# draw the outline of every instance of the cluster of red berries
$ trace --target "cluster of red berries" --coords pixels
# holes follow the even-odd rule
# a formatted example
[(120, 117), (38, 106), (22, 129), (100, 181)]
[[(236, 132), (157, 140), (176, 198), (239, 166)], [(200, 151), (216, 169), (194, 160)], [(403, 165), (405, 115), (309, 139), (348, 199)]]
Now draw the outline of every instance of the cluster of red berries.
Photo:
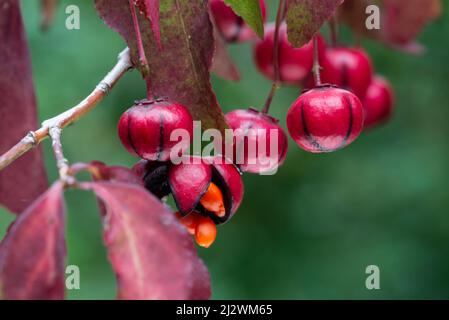
[[(229, 220), (237, 210), (243, 198), (244, 190), (241, 173), (246, 172), (263, 174), (277, 169), (285, 160), (288, 147), (288, 138), (276, 119), (270, 116), (265, 108), (262, 112), (252, 108), (232, 111), (226, 115), (226, 120), (233, 133), (233, 141), (225, 141), (223, 148), (232, 150), (230, 161), (221, 155), (205, 159), (193, 156), (184, 156), (184, 152), (189, 148), (191, 141), (180, 147), (178, 142), (170, 140), (174, 129), (184, 129), (193, 140), (193, 120), (186, 106), (163, 99), (137, 101), (121, 118), (118, 127), (120, 139), (129, 152), (143, 159), (134, 166), (133, 170), (144, 182), (146, 188), (160, 199), (172, 194), (178, 208), (177, 217), (201, 246), (208, 247), (214, 242), (217, 234), (216, 226)], [(295, 48), (288, 42), (286, 24), (281, 24), (279, 28), (278, 47), (279, 68), (278, 79), (284, 83), (302, 85), (306, 88), (290, 108), (287, 115), (287, 126), (292, 139), (304, 150), (315, 153), (330, 152), (343, 148), (353, 142), (360, 134), (364, 127), (371, 127), (389, 118), (393, 104), (393, 93), (391, 87), (385, 79), (373, 75), (373, 68), (369, 57), (362, 49), (342, 47), (328, 47), (321, 36), (317, 35), (316, 42), (310, 42), (301, 48)], [(210, 7), (217, 26), (226, 40), (230, 42), (243, 41), (256, 38), (254, 32), (221, 0), (210, 0)], [(268, 25), (264, 39), (255, 44), (255, 58), (257, 66), (264, 75), (275, 81), (274, 51), (276, 26)], [(321, 77), (312, 75), (314, 59), (318, 59), (322, 67)], [(177, 164), (169, 161), (173, 157), (180, 157), (185, 160)], [(266, 7), (264, 1), (260, 0), (263, 16), (266, 17)], [(273, 161), (260, 161), (260, 153)], [(251, 130), (262, 134), (246, 134)], [(272, 142), (276, 149), (271, 149)]]
[[(393, 92), (389, 82), (379, 76), (373, 76), (373, 69), (371, 61), (368, 55), (363, 49), (346, 47), (328, 47), (321, 36), (317, 34), (318, 52), (318, 59), (321, 65), (321, 79), (324, 85), (315, 82), (312, 71), (314, 56), (314, 50), (312, 41), (300, 48), (295, 48), (288, 42), (286, 27), (284, 23), (279, 30), (279, 65), (281, 81), (287, 84), (301, 85), (305, 88), (304, 92), (292, 105), (287, 116), (287, 126), (292, 137), (298, 145), (306, 151), (318, 153), (335, 151), (353, 142), (364, 128), (375, 126), (387, 120), (391, 114), (393, 106)], [(255, 44), (254, 55), (258, 69), (269, 79), (274, 80), (274, 69), (273, 60), (275, 28), (270, 24), (266, 29), (266, 37)]]
[[(161, 199), (172, 194), (179, 211), (176, 214), (180, 221), (195, 238), (196, 242), (201, 246), (208, 247), (214, 242), (217, 233), (216, 226), (229, 220), (237, 210), (243, 198), (244, 189), (240, 171), (234, 164), (226, 162), (220, 157), (203, 158), (182, 155), (190, 145), (182, 145), (172, 154), (177, 142), (171, 140), (171, 135), (175, 129), (184, 129), (193, 138), (193, 120), (187, 108), (180, 104), (161, 99), (152, 101), (146, 100), (138, 101), (120, 117), (118, 131), (121, 142), (130, 153), (143, 159), (134, 166), (133, 170), (144, 182), (145, 187), (153, 194)], [(181, 157), (180, 163), (176, 164), (170, 161), (171, 156)]]
[[(278, 41), (279, 77), (284, 84), (301, 85), (305, 88), (304, 92), (293, 104), (288, 112), (287, 123), (290, 135), (301, 148), (307, 151), (317, 153), (335, 151), (348, 145), (358, 137), (364, 128), (372, 127), (386, 121), (390, 117), (394, 103), (393, 90), (387, 80), (379, 76), (373, 76), (373, 67), (368, 55), (363, 49), (338, 46), (328, 47), (322, 36), (317, 34), (318, 58), (321, 65), (321, 79), (324, 84), (315, 82), (312, 72), (314, 61), (314, 46), (312, 41), (300, 48), (293, 47), (288, 41), (286, 24), (282, 23), (279, 28)], [(242, 37), (236, 35), (238, 31), (250, 29), (222, 0), (213, 0), (211, 4), (211, 10), (221, 32), (229, 42), (257, 39), (255, 35)], [(261, 73), (275, 82), (275, 72), (274, 57), (276, 28), (274, 24), (266, 24), (264, 39), (256, 42), (254, 49), (254, 56), (256, 64)], [(258, 126), (269, 128), (277, 120), (252, 110), (247, 111), (239, 110), (231, 113), (227, 119), (231, 128), (236, 129), (242, 127), (241, 120), (233, 120), (234, 115), (240, 118), (263, 119), (257, 122)], [(287, 144), (282, 129), (278, 125), (279, 133), (279, 147), (287, 150)], [(266, 17), (266, 4), (261, 0), (260, 4), (264, 17)], [(265, 168), (248, 168), (252, 172), (263, 172)], [(280, 151), (279, 165), (285, 155)], [(245, 30), (246, 36), (251, 33)]]

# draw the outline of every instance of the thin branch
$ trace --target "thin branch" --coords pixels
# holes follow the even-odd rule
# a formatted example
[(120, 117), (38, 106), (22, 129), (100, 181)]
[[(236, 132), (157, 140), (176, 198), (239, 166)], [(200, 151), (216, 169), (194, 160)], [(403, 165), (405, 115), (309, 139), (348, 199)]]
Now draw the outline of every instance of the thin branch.
[(314, 48), (313, 49), (314, 53), (313, 60), (313, 72), (315, 83), (316, 86), (320, 86), (322, 84), (320, 72), (321, 68), (319, 60), (319, 51), (318, 40), (318, 36), (316, 33), (313, 37), (313, 44)]
[(52, 141), (52, 145), (57, 166), (59, 173), (60, 179), (64, 184), (69, 185), (73, 185), (76, 180), (69, 172), (70, 169), (68, 161), (64, 156), (63, 151), (61, 140), (62, 129), (59, 127), (50, 127), (49, 130), (49, 135)]
[(273, 56), (274, 76), (275, 80), (272, 85), (271, 89), (267, 98), (263, 109), (262, 110), (263, 113), (267, 114), (271, 105), (273, 99), (276, 92), (281, 86), (281, 79), (279, 61), (279, 32), (282, 21), (283, 21), (286, 9), (286, 0), (280, 0), (276, 18), (275, 27), (274, 43)]
[(119, 54), (117, 63), (113, 68), (91, 93), (91, 94), (77, 105), (55, 117), (47, 120), (42, 123), (42, 127), (33, 132), (30, 132), (14, 146), (0, 157), (0, 171), (24, 154), (39, 144), (50, 135), (50, 128), (56, 128), (63, 129), (76, 121), (95, 107), (108, 93), (123, 75), (134, 66), (131, 61), (129, 49), (127, 48)]

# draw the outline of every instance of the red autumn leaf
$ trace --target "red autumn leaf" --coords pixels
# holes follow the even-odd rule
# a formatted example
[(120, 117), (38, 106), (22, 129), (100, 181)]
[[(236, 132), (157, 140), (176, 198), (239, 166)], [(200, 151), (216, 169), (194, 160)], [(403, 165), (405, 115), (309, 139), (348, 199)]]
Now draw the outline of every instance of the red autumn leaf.
[(154, 36), (159, 46), (161, 45), (160, 38), (159, 14), (160, 10), (160, 5), (159, 0), (135, 0), (136, 4), (139, 8), (140, 11), (144, 13), (146, 17), (150, 20)]
[[(160, 25), (162, 49), (158, 48), (157, 43), (151, 30), (151, 23), (144, 17), (138, 14), (138, 22), (143, 44), (143, 49), (148, 65), (144, 66), (140, 65), (142, 73), (147, 80), (148, 96), (166, 97), (170, 100), (181, 103), (187, 107), (195, 120), (201, 120), (203, 129), (216, 128), (223, 131), (227, 127), (223, 113), (218, 103), (210, 82), (210, 70), (214, 48), (213, 28), (209, 18), (207, 1), (199, 0), (162, 0), (160, 8)], [(122, 35), (130, 48), (134, 63), (140, 61), (137, 38), (129, 6), (128, 0), (117, 0), (113, 1), (101, 0), (96, 0), (96, 8), (102, 19), (113, 29)]]
[[(399, 0), (384, 0), (380, 1), (370, 0), (346, 0), (340, 11), (340, 15), (343, 21), (349, 25), (355, 32), (380, 41), (386, 44), (412, 53), (421, 52), (421, 48), (417, 46), (415, 40), (419, 35), (426, 24), (435, 19), (440, 15), (442, 8), (441, 0), (411, 0), (407, 1)], [(380, 13), (381, 25), (379, 30), (367, 30), (365, 23), (367, 16), (365, 12), (368, 5), (377, 5), (380, 9)]]
[[(231, 81), (240, 81), (240, 74), (238, 69), (229, 53), (227, 49), (227, 44), (221, 33), (219, 32), (217, 27), (214, 22), (214, 28), (215, 50), (211, 70), (214, 73), (218, 76), (226, 80)], [(211, 20), (213, 21), (213, 17), (211, 16)]]
[[(29, 54), (18, 0), (3, 0), (0, 6), (0, 134), (0, 156), (26, 135), (28, 131), (33, 130), (37, 127), (37, 119), (36, 102)], [(48, 188), (47, 180), (41, 150), (38, 148), (28, 153), (0, 172), (0, 204), (4, 205), (10, 210), (17, 213), (22, 211), (36, 198)]]
[(315, 33), (319, 31), (324, 22), (330, 19), (338, 7), (338, 6), (342, 4), (344, 0), (287, 0), (287, 14), (288, 36), (289, 41), (296, 47), (300, 47), (308, 43)]
[(10, 227), (0, 246), (0, 299), (64, 299), (64, 265), (66, 253), (65, 240), (65, 211), (63, 197), (63, 185), (57, 181), (47, 192), (41, 196), (28, 208), (22, 213)]
[(105, 205), (100, 208), (107, 210), (102, 216), (104, 229), (104, 239), (110, 261), (117, 277), (119, 299), (206, 299), (210, 297), (210, 281), (207, 269), (196, 253), (191, 237), (184, 228), (180, 225), (171, 211), (155, 197), (143, 188), (137, 185), (128, 183), (103, 181), (83, 184), (84, 189), (92, 189)]

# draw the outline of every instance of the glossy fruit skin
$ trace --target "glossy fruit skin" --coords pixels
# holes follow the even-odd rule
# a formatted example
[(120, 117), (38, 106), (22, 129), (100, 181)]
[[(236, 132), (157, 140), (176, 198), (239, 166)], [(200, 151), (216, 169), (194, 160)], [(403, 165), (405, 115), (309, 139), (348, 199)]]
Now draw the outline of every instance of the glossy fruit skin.
[[(279, 56), (280, 78), (283, 83), (295, 85), (299, 84), (310, 74), (313, 64), (313, 42), (311, 41), (300, 48), (295, 48), (289, 43), (287, 33), (287, 27), (285, 23), (280, 26), (279, 33)], [(270, 24), (266, 26), (264, 39), (257, 42), (254, 48), (254, 58), (259, 71), (269, 79), (274, 81), (274, 67), (273, 63), (275, 28), (275, 24)], [(326, 47), (324, 39), (319, 34), (318, 38), (319, 44), (319, 56), (324, 59)]]
[[(242, 18), (235, 14), (231, 7), (226, 4), (223, 0), (210, 0), (209, 3), (210, 9), (213, 16), (216, 24), (220, 32), (226, 41), (230, 43), (239, 42), (243, 42), (257, 38), (257, 36), (253, 30), (246, 24)], [(265, 22), (267, 14), (267, 8), (264, 0), (259, 0), (263, 19)]]
[(373, 80), (367, 91), (363, 104), (365, 109), (365, 128), (370, 128), (381, 124), (385, 122), (390, 118), (393, 111), (394, 99), (394, 95), (393, 90), (389, 82), (383, 77), (376, 75)]
[[(153, 101), (144, 100), (138, 102), (124, 113), (119, 121), (118, 128), (119, 137), (122, 143), (131, 154), (137, 155), (143, 159), (150, 160), (167, 161), (170, 157), (170, 151), (179, 141), (170, 141), (170, 136), (173, 131), (177, 129), (185, 129), (193, 138), (193, 120), (187, 108), (179, 104), (160, 99)], [(187, 144), (184, 149), (188, 148)]]
[(287, 125), (290, 134), (299, 147), (309, 152), (316, 153), (332, 152), (342, 148), (353, 142), (359, 135), (363, 128), (364, 111), (361, 101), (352, 93), (346, 90), (331, 86), (324, 85), (308, 91), (301, 95), (293, 104), (289, 110), (287, 116)]
[(169, 166), (168, 181), (172, 193), (180, 213), (184, 216), (192, 212), (198, 205), (201, 199), (206, 192), (212, 180), (212, 167), (202, 161), (199, 163), (192, 162)]
[[(260, 140), (254, 135), (248, 135), (246, 139), (234, 137), (232, 145), (226, 145), (225, 148), (233, 147), (233, 160), (240, 168), (244, 172), (258, 173), (261, 174), (270, 172), (282, 165), (286, 158), (288, 147), (288, 139), (282, 127), (279, 125), (278, 120), (253, 108), (246, 109), (239, 109), (229, 112), (225, 117), (230, 128), (234, 130), (236, 136), (236, 130), (240, 129), (244, 133), (246, 129), (257, 130), (261, 129), (265, 130), (265, 148), (267, 157), (274, 159), (266, 164), (258, 160), (258, 153)], [(275, 154), (271, 154), (270, 145), (270, 138), (271, 130), (277, 131), (277, 147)], [(258, 148), (252, 152), (249, 151), (249, 145), (254, 145)], [(244, 157), (238, 156), (244, 150)]]
[[(335, 47), (326, 49), (325, 58), (320, 60), (320, 64), (322, 68), (321, 73), (321, 77), (322, 83), (329, 83), (350, 91), (357, 95), (362, 101), (373, 78), (373, 69), (371, 60), (367, 53), (362, 49), (358, 48), (340, 47)], [(311, 75), (307, 84), (306, 83), (306, 88), (314, 87), (315, 84)]]

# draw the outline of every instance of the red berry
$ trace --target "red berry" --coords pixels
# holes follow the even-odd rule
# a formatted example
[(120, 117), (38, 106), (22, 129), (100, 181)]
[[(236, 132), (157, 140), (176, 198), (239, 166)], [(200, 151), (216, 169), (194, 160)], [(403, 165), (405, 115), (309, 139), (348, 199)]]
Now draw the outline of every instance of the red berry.
[[(120, 119), (118, 126), (118, 131), (120, 139), (127, 150), (131, 153), (137, 155), (143, 159), (152, 160), (165, 161), (169, 159), (171, 148), (178, 144), (178, 141), (171, 141), (170, 136), (175, 129), (185, 129), (193, 138), (193, 120), (188, 110), (182, 105), (162, 100), (150, 101), (145, 100), (139, 102), (124, 113)], [(189, 148), (187, 144), (184, 149)]]
[[(311, 71), (313, 63), (313, 45), (312, 41), (300, 48), (295, 48), (289, 43), (287, 35), (287, 28), (285, 22), (280, 26), (279, 33), (279, 65), (281, 82), (292, 84), (298, 84), (302, 82)], [(257, 43), (254, 50), (255, 61), (260, 72), (270, 79), (274, 81), (274, 68), (273, 61), (274, 47), (275, 25), (270, 23), (266, 28), (265, 33), (265, 38)], [(320, 57), (324, 55), (326, 45), (323, 37), (318, 36)]]
[[(229, 112), (226, 116), (226, 120), (230, 128), (234, 130), (234, 139), (232, 143), (233, 151), (233, 159), (235, 164), (239, 165), (242, 171), (257, 173), (267, 173), (274, 170), (283, 163), (286, 157), (288, 146), (288, 139), (282, 128), (278, 125), (278, 120), (257, 110), (251, 108), (247, 110), (236, 110)], [(271, 150), (271, 134), (277, 135), (277, 141), (273, 141), (275, 149)]]
[[(325, 58), (320, 60), (321, 68), (322, 66), (321, 76), (322, 82), (332, 84), (351, 91), (361, 99), (363, 99), (372, 80), (373, 70), (371, 61), (368, 55), (363, 49), (342, 47), (336, 47), (327, 49)], [(312, 75), (311, 74), (305, 87), (311, 88), (315, 86)]]
[[(247, 25), (241, 17), (235, 14), (231, 7), (226, 4), (223, 0), (210, 0), (209, 3), (211, 12), (215, 20), (217, 26), (220, 32), (223, 36), (227, 42), (241, 42), (246, 41), (257, 38), (257, 36), (253, 30)], [(267, 11), (265, 2), (264, 0), (260, 0), (260, 5), (264, 22), (266, 19)]]
[(367, 91), (366, 96), (363, 102), (365, 110), (365, 127), (371, 127), (382, 123), (389, 119), (391, 115), (393, 109), (394, 99), (394, 95), (392, 87), (386, 79), (380, 76), (375, 76), (372, 82)]
[(315, 153), (332, 152), (351, 144), (358, 137), (362, 130), (363, 126), (363, 106), (359, 99), (349, 91), (330, 86), (324, 85), (313, 89), (302, 94), (293, 104), (289, 110), (287, 116), (287, 124), (290, 135), (301, 148), (307, 151)]

